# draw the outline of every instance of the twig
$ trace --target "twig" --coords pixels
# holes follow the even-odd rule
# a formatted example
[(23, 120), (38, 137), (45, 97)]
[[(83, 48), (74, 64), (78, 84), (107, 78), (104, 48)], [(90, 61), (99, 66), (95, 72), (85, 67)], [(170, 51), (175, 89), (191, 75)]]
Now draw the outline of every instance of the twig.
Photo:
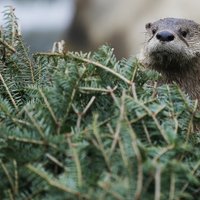
[(146, 136), (149, 143), (152, 145), (152, 143), (150, 135), (146, 126), (144, 122), (144, 120), (142, 120), (142, 125)]
[(16, 194), (18, 194), (19, 186), (19, 178), (17, 164), (16, 160), (13, 160), (14, 172), (14, 194), (18, 195)]
[(72, 151), (73, 155), (73, 158), (75, 162), (76, 166), (78, 179), (78, 183), (79, 187), (82, 187), (83, 186), (83, 182), (82, 171), (79, 157), (77, 151), (74, 147), (74, 146), (71, 141), (70, 137), (67, 138), (67, 139), (69, 146)]
[(116, 200), (124, 200), (124, 197), (122, 196), (116, 192), (108, 189), (107, 184), (102, 182), (99, 182), (98, 185), (104, 190), (108, 193), (112, 195)]
[(10, 183), (13, 193), (15, 190), (14, 184), (11, 176), (9, 173), (9, 172), (6, 167), (4, 163), (3, 164), (2, 160), (0, 160), (0, 164), (7, 178), (9, 183)]
[(97, 67), (104, 69), (104, 70), (109, 72), (122, 80), (128, 84), (131, 85), (132, 83), (131, 81), (127, 79), (123, 76), (116, 72), (110, 68), (106, 66), (105, 66), (100, 63), (84, 58), (79, 57), (71, 53), (68, 53), (67, 56), (74, 58), (81, 61), (85, 62), (89, 64), (91, 64)]
[(5, 41), (0, 38), (0, 44), (1, 44), (11, 51), (13, 53), (15, 53), (17, 51)]
[(157, 163), (157, 162), (160, 158), (160, 157), (166, 153), (174, 148), (174, 144), (173, 144), (171, 145), (170, 145), (166, 147), (161, 149), (161, 151), (157, 154), (159, 155), (155, 156), (152, 162), (155, 164)]
[[(149, 111), (149, 108), (140, 102), (138, 101), (134, 101), (138, 103), (137, 104), (141, 107), (147, 112), (149, 116), (151, 116), (154, 122), (161, 134), (166, 143), (168, 144), (170, 143), (168, 139), (164, 130), (164, 128), (163, 130), (155, 115), (150, 109)], [(161, 110), (165, 107), (163, 105), (160, 110)]]
[(50, 154), (48, 153), (46, 153), (46, 157), (60, 167), (64, 169), (65, 169), (65, 166), (56, 158)]
[(30, 164), (27, 164), (26, 166), (29, 170), (33, 172), (42, 178), (50, 185), (58, 189), (67, 193), (69, 193), (75, 195), (79, 197), (82, 197), (86, 199), (89, 199), (88, 195), (85, 194), (81, 195), (81, 193), (70, 188), (65, 185), (60, 183), (57, 179), (53, 179), (49, 177), (43, 172), (38, 170), (37, 168)]
[(28, 143), (26, 144), (41, 145), (49, 146), (56, 149), (57, 149), (57, 146), (56, 145), (51, 143), (47, 143), (44, 141), (39, 141), (31, 139), (23, 138), (16, 137), (12, 136), (7, 136), (6, 139), (15, 141), (19, 142)]
[(171, 174), (170, 183), (170, 187), (169, 200), (174, 200), (175, 192), (175, 183), (176, 179), (175, 178), (175, 174), (173, 173)]
[(129, 121), (127, 116), (126, 115), (126, 120), (129, 127), (129, 133), (131, 137), (132, 141), (132, 146), (136, 156), (138, 165), (137, 164), (138, 168), (137, 179), (137, 184), (136, 191), (134, 196), (134, 200), (140, 200), (141, 198), (142, 191), (143, 185), (143, 168), (142, 157), (140, 151), (138, 147), (137, 141), (137, 137), (135, 132), (131, 125), (131, 123)]
[[(193, 176), (195, 172), (200, 169), (200, 160), (196, 165), (195, 167), (194, 165), (193, 171), (191, 173)], [(187, 183), (182, 187), (181, 192), (182, 193), (186, 190), (189, 185), (189, 183)]]
[(42, 129), (38, 123), (36, 121), (32, 115), (33, 114), (29, 114), (31, 113), (25, 108), (24, 109), (27, 115), (35, 127), (38, 131), (38, 132), (43, 139), (45, 139), (45, 135)]
[[(122, 121), (124, 117), (124, 112), (125, 110), (124, 105), (125, 97), (125, 93), (123, 90), (122, 99), (121, 97), (122, 101), (121, 104), (119, 108), (120, 110), (120, 114), (118, 122), (116, 128), (114, 135), (114, 139), (112, 143), (112, 145), (110, 151), (109, 157), (111, 157), (113, 152), (114, 152), (116, 146), (119, 140), (119, 137), (121, 126)], [(113, 91), (112, 93), (112, 97), (114, 97), (115, 99)]]
[(40, 93), (47, 107), (47, 108), (49, 111), (55, 123), (58, 124), (58, 121), (49, 103), (46, 97), (42, 91), (43, 90), (39, 89), (39, 93)]
[(97, 121), (98, 115), (96, 115), (94, 116), (93, 127), (93, 133), (96, 138), (96, 142), (94, 139), (93, 141), (94, 145), (100, 150), (104, 158), (106, 164), (109, 170), (110, 171), (111, 171), (110, 166), (110, 160), (108, 155), (107, 154), (107, 153), (104, 148), (104, 143), (103, 145), (102, 139), (100, 135), (98, 130), (98, 126)]
[(18, 109), (18, 107), (16, 103), (9, 90), (8, 86), (7, 86), (1, 73), (0, 74), (0, 79), (2, 82), (9, 96), (11, 101), (15, 108), (16, 109)]
[(158, 164), (156, 168), (155, 179), (155, 200), (160, 200), (161, 196), (161, 166)]

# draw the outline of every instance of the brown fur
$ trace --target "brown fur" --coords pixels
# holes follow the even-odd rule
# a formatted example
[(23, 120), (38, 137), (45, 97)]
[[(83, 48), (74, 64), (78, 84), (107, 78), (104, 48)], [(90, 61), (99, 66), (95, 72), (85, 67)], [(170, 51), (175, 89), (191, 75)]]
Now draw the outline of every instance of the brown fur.
[[(162, 74), (162, 83), (170, 83), (175, 82), (187, 93), (194, 99), (198, 99), (200, 102), (200, 37), (200, 25), (190, 20), (184, 19), (170, 18), (166, 18), (157, 21), (153, 23), (149, 23), (145, 26), (147, 31), (145, 44), (142, 53), (142, 57), (141, 61), (143, 65), (151, 69), (155, 69)], [(168, 31), (174, 35), (174, 39), (171, 41), (161, 41), (157, 39), (156, 34), (163, 31)]]

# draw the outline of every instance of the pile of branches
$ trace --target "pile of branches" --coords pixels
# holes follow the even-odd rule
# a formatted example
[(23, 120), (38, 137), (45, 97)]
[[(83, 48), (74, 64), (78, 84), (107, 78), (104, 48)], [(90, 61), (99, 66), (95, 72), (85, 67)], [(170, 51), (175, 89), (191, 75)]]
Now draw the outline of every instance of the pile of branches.
[(194, 129), (194, 122), (198, 121), (197, 108), (197, 102), (192, 100), (175, 85), (167, 85), (157, 86), (156, 81), (160, 76), (156, 72), (145, 70), (140, 66), (135, 58), (125, 59), (117, 61), (111, 48), (107, 46), (103, 46), (93, 53), (77, 53), (58, 51), (30, 55), (18, 27), (17, 21), (12, 8), (8, 7), (4, 12), (5, 22), (1, 30), (0, 41), (0, 178), (0, 199), (19, 200), (23, 199), (30, 200), (77, 200), (97, 199), (116, 200), (127, 200), (131, 199), (140, 200), (162, 199), (175, 200), (198, 199), (200, 192), (200, 134)]

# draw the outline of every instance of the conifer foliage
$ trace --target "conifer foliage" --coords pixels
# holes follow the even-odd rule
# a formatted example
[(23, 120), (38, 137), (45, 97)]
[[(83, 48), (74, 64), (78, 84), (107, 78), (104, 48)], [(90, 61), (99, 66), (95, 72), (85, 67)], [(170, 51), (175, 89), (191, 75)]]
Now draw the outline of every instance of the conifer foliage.
[(19, 200), (75, 200), (100, 199), (113, 200), (152, 200), (164, 200), (199, 199), (200, 189), (200, 135), (194, 131), (193, 122), (199, 118), (196, 113), (197, 102), (191, 100), (175, 85), (171, 86), (167, 85), (157, 86), (155, 81), (160, 77), (156, 72), (144, 70), (137, 62), (135, 58), (117, 61), (111, 48), (107, 46), (103, 46), (93, 53), (52, 52), (30, 55), (19, 30), (16, 18), (12, 8), (8, 7), (4, 12), (5, 22), (0, 33), (0, 179), (0, 199)]

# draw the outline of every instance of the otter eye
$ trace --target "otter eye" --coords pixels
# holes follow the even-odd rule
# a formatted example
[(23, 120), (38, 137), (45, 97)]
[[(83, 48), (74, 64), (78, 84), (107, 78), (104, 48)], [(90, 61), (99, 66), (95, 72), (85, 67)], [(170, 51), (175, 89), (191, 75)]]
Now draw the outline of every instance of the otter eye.
[(156, 33), (156, 29), (152, 29), (152, 34), (154, 35)]
[(187, 36), (187, 32), (186, 31), (182, 31), (182, 36), (185, 37)]
[(185, 38), (187, 36), (188, 32), (187, 30), (180, 30), (181, 35)]
[(145, 26), (146, 29), (150, 29), (152, 27), (152, 23), (147, 23)]

